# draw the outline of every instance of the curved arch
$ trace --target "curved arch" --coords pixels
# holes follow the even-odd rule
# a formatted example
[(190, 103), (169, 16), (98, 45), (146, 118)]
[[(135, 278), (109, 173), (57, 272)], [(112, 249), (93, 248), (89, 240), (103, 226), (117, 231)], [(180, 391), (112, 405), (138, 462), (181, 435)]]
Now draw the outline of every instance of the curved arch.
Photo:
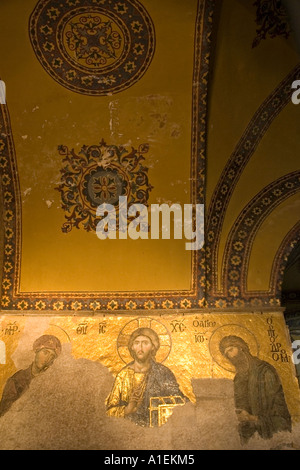
[[(3, 271), (4, 249), (4, 225), (2, 222), (0, 225), (0, 305), (1, 307), (2, 285)], [(0, 111), (6, 105), (5, 88), (5, 83), (0, 79)], [(0, 182), (0, 220), (4, 220), (4, 213), (3, 194), (1, 180)], [(6, 160), (1, 157), (2, 150), (3, 144), (0, 147), (0, 176), (2, 180), (2, 168), (6, 164)]]
[(263, 137), (274, 120), (290, 101), (290, 84), (299, 76), (300, 70), (300, 65), (297, 65), (291, 72), (266, 99), (254, 115), (232, 154), (224, 168), (214, 192), (207, 212), (206, 225), (206, 250), (207, 272), (207, 299), (209, 304), (213, 304), (215, 298), (218, 298), (217, 285), (218, 287), (218, 270), (217, 266), (218, 260), (218, 249), (220, 241), (222, 228), (228, 206), (232, 195), (241, 175)]
[(0, 128), (4, 130), (0, 135), (0, 192), (2, 195), (2, 203), (3, 213), (1, 214), (3, 223), (3, 246), (1, 290), (1, 302), (0, 307), (5, 308), (11, 301), (12, 292), (18, 282), (18, 264), (16, 261), (20, 255), (21, 211), (22, 211), (20, 197), (18, 174), (14, 144), (9, 113), (7, 105), (1, 105), (0, 110)]
[[(224, 292), (229, 298), (244, 297), (247, 295), (247, 286), (246, 286), (250, 255), (253, 242), (260, 227), (269, 214), (280, 204), (285, 200), (300, 191), (300, 171), (296, 171), (282, 177), (268, 185), (253, 198), (247, 206), (243, 209), (232, 228), (225, 247), (223, 268), (222, 275), (222, 284), (224, 287)], [(274, 290), (270, 286), (270, 291)]]
[(281, 290), (285, 269), (288, 263), (289, 257), (291, 253), (300, 239), (300, 219), (289, 232), (283, 240), (277, 252), (273, 262), (271, 274), (271, 280), (270, 284), (271, 290), (276, 297), (280, 298), (281, 294)]
[[(0, 225), (0, 299), (1, 299), (2, 291), (2, 284), (3, 270), (4, 250), (4, 225), (2, 222)], [(0, 220), (4, 220), (4, 212), (3, 199), (2, 186), (0, 183)], [(0, 301), (0, 306), (1, 304), (1, 300)], [(1, 166), (1, 161), (0, 164)]]

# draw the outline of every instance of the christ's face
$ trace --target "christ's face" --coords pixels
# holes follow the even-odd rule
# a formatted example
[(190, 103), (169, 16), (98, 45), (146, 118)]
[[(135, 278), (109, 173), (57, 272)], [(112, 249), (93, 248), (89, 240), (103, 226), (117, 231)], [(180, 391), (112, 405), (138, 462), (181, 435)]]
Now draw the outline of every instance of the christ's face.
[(146, 362), (152, 356), (152, 352), (154, 349), (154, 347), (150, 339), (146, 336), (141, 335), (134, 339), (131, 349), (134, 359), (135, 359), (140, 362)]

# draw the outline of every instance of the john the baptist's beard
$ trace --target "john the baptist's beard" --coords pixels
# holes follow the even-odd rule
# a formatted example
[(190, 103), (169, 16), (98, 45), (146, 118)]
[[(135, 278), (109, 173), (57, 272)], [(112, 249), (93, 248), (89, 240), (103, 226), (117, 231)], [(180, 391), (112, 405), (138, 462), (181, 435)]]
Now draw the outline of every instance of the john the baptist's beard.
[(239, 351), (237, 354), (237, 355), (230, 357), (227, 355), (226, 356), (230, 362), (234, 365), (237, 371), (243, 371), (247, 369), (249, 364), (248, 357), (243, 350), (239, 350)]

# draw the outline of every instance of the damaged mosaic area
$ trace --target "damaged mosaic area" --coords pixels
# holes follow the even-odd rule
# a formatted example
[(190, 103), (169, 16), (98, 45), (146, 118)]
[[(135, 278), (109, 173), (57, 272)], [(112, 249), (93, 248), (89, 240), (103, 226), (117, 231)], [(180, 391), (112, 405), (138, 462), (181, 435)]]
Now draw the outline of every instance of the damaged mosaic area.
[[(105, 317), (1, 317), (2, 362), (0, 366), (0, 376), (2, 393), (0, 441), (2, 449), (124, 449), (129, 447), (133, 449), (245, 449), (296, 448), (300, 446), (297, 430), (299, 426), (299, 401), (295, 392), (298, 387), (291, 358), (289, 341), (283, 332), (281, 313), (265, 314), (201, 314), (181, 317), (168, 315), (161, 317)], [(252, 370), (248, 380), (276, 391), (276, 402), (280, 410), (280, 420), (272, 419), (272, 426), (260, 422), (259, 426), (250, 429), (240, 417), (242, 409), (237, 409), (246, 398), (237, 392), (236, 384), (243, 361), (233, 362), (229, 351), (233, 348), (246, 352)], [(22, 376), (24, 385), (29, 370), (31, 374), (23, 393), (13, 400), (12, 376), (15, 384)], [(247, 399), (253, 409), (259, 410), (261, 399), (258, 392), (253, 390)], [(139, 343), (149, 341), (149, 368), (145, 367)], [(124, 410), (133, 399), (138, 403), (137, 392), (141, 394), (138, 409), (126, 415)], [(148, 415), (143, 414), (151, 399), (152, 404)], [(144, 369), (136, 368), (143, 363)], [(132, 378), (135, 374), (136, 384)]]

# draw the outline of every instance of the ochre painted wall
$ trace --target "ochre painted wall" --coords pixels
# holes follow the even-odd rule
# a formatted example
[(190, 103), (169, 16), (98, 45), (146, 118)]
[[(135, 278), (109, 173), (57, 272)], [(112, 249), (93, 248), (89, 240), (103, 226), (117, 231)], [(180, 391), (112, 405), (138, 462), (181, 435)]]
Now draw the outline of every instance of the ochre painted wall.
[[(126, 8), (141, 5), (147, 10), (148, 25), (154, 24), (155, 42), (151, 59), (136, 81), (116, 93), (97, 94), (96, 87), (88, 93), (73, 92), (74, 75), (63, 85), (46, 72), (47, 44), (41, 41), (42, 60), (28, 23), (36, 4), (44, 7), (47, 0), (2, 0), (0, 8), (0, 77), (7, 85), (7, 105), (1, 105), (0, 152), (1, 195), (0, 260), (1, 299), (0, 316), (0, 392), (4, 396), (6, 380), (21, 369), (29, 370), (30, 386), (1, 418), (0, 447), (4, 449), (207, 449), (243, 449), (300, 448), (300, 398), (291, 342), (281, 303), (281, 284), (288, 258), (300, 237), (299, 107), (291, 102), (292, 82), (300, 77), (299, 57), (293, 37), (268, 36), (255, 47), (251, 47), (258, 30), (255, 5), (243, 0), (126, 0), (114, 3), (109, 0), (66, 0), (65, 4), (49, 0), (49, 6), (70, 10), (87, 4), (98, 16), (104, 7), (118, 23), (118, 30), (134, 27)], [(205, 203), (205, 245), (198, 253), (185, 250), (186, 240), (98, 240), (94, 230), (88, 231), (82, 224), (62, 230), (67, 219), (58, 188), (62, 183), (66, 154), (70, 159), (94, 144), (102, 153), (98, 166), (104, 165), (113, 148), (142, 156), (151, 189), (146, 203), (188, 204)], [(163, 425), (153, 429), (107, 415), (106, 400), (121, 369), (130, 362), (129, 339), (137, 327), (152, 328), (160, 338), (159, 348), (148, 331), (152, 349), (157, 348), (156, 371), (161, 387), (173, 382), (162, 365), (171, 370), (188, 402), (176, 408)], [(220, 342), (224, 336), (239, 336), (250, 346), (251, 362), (267, 368), (265, 386), (281, 383), (293, 427), (267, 437), (257, 432), (248, 443), (243, 440), (237, 407), (239, 391), (233, 386), (237, 370), (220, 351)], [(44, 334), (58, 337), (62, 347), (49, 368), (33, 378), (31, 365), (36, 353), (55, 350), (50, 342), (36, 349), (33, 342)], [(84, 186), (76, 177), (85, 165), (72, 162), (69, 200)], [(54, 28), (56, 11), (45, 10), (44, 22)], [(248, 421), (259, 422), (256, 399)], [(127, 175), (126, 163), (121, 169), (117, 157), (110, 165)], [(73, 56), (74, 73), (80, 74)]]

